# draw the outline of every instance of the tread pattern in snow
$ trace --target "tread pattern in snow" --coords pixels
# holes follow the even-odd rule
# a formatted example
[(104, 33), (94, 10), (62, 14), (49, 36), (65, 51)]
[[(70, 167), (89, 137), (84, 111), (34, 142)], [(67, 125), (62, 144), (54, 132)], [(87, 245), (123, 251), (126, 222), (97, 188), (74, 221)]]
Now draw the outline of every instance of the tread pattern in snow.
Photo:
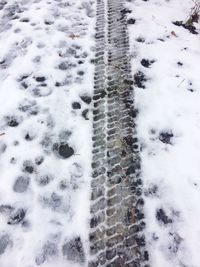
[(138, 142), (135, 129), (135, 124), (136, 110), (134, 109), (131, 70), (128, 53), (129, 49), (129, 44), (126, 21), (126, 13), (130, 12), (123, 7), (123, 1), (115, 0), (108, 0), (106, 4), (105, 1), (97, 0), (96, 45), (96, 64), (94, 82), (93, 113), (93, 161), (92, 165), (93, 171), (91, 203), (91, 219), (90, 248), (91, 260), (88, 266), (93, 267), (97, 266), (118, 267), (148, 266), (148, 253), (145, 249), (145, 240), (142, 233), (145, 226), (143, 211), (142, 184), (140, 177), (140, 162), (138, 146)]

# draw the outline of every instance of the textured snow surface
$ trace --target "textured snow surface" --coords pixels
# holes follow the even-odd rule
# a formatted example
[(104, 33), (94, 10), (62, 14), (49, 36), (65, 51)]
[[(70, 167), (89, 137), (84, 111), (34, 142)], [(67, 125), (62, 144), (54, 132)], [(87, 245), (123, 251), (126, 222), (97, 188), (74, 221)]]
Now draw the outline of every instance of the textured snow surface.
[(1, 175), (0, 182), (0, 267), (66, 266), (87, 266), (89, 205), (91, 133), (91, 123), (90, 116), (93, 79), (93, 66), (90, 62), (94, 55), (94, 23), (95, 5), (94, 1), (60, 0), (0, 0), (0, 171)]
[(194, 23), (198, 34), (193, 34), (183, 27), (175, 26), (172, 22), (181, 20), (185, 22), (194, 3), (193, 1), (170, 0), (151, 0), (147, 1), (135, 0), (127, 1), (127, 8), (133, 11), (129, 15), (130, 51), (132, 59), (132, 68), (135, 85), (135, 103), (139, 112), (137, 121), (138, 133), (141, 142), (142, 178), (144, 182), (145, 211), (146, 221), (146, 241), (150, 256), (150, 265), (154, 267), (200, 267), (200, 261), (200, 178), (200, 81), (199, 77), (200, 63), (200, 24)]

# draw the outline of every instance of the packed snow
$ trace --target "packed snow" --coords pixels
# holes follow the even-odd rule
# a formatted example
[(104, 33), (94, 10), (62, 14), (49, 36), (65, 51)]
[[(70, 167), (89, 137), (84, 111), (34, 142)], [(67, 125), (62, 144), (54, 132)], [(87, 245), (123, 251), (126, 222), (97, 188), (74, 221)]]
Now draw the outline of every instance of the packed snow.
[[(181, 25), (187, 21), (191, 9), (194, 5), (194, 1), (168, 0), (128, 0), (125, 7), (132, 11), (128, 16), (128, 27), (130, 38), (130, 51), (135, 92), (135, 105), (138, 110), (137, 125), (137, 130), (141, 146), (141, 175), (144, 185), (146, 228), (146, 242), (150, 260), (150, 266), (157, 267), (200, 267), (200, 261), (199, 249), (200, 245), (200, 123), (200, 81), (199, 77), (200, 63), (200, 23), (193, 23), (194, 28), (187, 29)], [(181, 24), (176, 21), (183, 21)]]
[(0, 0), (0, 171), (1, 175), (0, 190), (0, 267), (71, 266), (87, 266), (89, 226), (91, 143), (91, 104), (94, 66), (91, 62), (94, 56), (95, 1), (59, 0)]

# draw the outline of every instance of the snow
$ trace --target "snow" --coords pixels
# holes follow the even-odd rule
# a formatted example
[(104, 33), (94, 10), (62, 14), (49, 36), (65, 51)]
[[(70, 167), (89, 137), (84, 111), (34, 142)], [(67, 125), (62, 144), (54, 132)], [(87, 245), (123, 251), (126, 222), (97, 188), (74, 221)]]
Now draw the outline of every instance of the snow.
[[(14, 0), (10, 1), (1, 1), (0, 6), (0, 168), (1, 177), (0, 198), (0, 267), (65, 266), (75, 267), (87, 265), (89, 226), (91, 148), (91, 104), (80, 99), (84, 95), (92, 97), (94, 67), (90, 62), (94, 55), (94, 49), (95, 5), (94, 1), (35, 0)], [(79, 247), (79, 257), (77, 262), (69, 255), (64, 252), (64, 246), (74, 241)], [(79, 102), (82, 108), (75, 110), (72, 106), (73, 102)]]
[[(199, 74), (200, 52), (199, 48), (200, 34), (200, 24), (194, 23), (198, 34), (193, 34), (183, 27), (175, 26), (172, 22), (186, 20), (194, 1), (168, 0), (151, 0), (147, 1), (134, 0), (126, 2), (126, 7), (133, 11), (128, 15), (128, 19), (132, 18), (136, 20), (134, 25), (128, 25), (130, 40), (130, 50), (132, 65), (132, 72), (135, 79), (135, 105), (139, 112), (137, 119), (137, 130), (141, 146), (141, 160), (142, 166), (141, 175), (144, 185), (146, 228), (145, 232), (147, 247), (150, 257), (150, 266), (157, 267), (185, 266), (196, 267), (200, 266), (199, 252), (200, 242), (200, 175), (200, 166), (199, 162), (200, 156), (200, 111), (199, 107), (200, 99), (200, 85)], [(143, 74), (142, 86), (137, 82), (138, 70)], [(147, 68), (141, 64), (142, 59), (153, 61)]]
[[(72, 267), (87, 266), (89, 243), (90, 194), (92, 125), (90, 112), (92, 107), (90, 101), (92, 96), (94, 67), (90, 60), (94, 58), (95, 12), (95, 1), (61, 0), (1, 0), (0, 5), (0, 174), (0, 267), (33, 267), (37, 266), (48, 267)], [(200, 227), (200, 166), (199, 162), (200, 156), (200, 87), (199, 72), (200, 52), (199, 47), (200, 23), (194, 23), (198, 34), (193, 34), (183, 27), (175, 25), (171, 22), (186, 20), (194, 2), (177, 0), (127, 0), (125, 6), (133, 12), (126, 19), (135, 19), (128, 25), (130, 40), (130, 52), (134, 81), (135, 105), (138, 110), (137, 129), (141, 150), (141, 176), (144, 185), (145, 213), (146, 227), (145, 231), (147, 248), (149, 252), (150, 265), (154, 267), (199, 267)]]

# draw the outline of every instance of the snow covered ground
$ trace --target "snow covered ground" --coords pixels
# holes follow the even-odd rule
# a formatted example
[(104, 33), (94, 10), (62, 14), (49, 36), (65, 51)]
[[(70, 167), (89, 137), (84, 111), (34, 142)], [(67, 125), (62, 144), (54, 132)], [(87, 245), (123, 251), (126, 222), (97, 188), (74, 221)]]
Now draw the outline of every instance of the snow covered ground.
[(64, 266), (82, 266), (87, 265), (87, 261), (89, 226), (89, 205), (90, 193), (91, 123), (90, 116), (94, 66), (90, 62), (94, 55), (95, 1), (59, 0), (0, 0), (0, 171), (1, 175), (0, 182), (0, 266), (5, 267)]
[[(94, 57), (95, 13), (95, 1), (59, 0), (0, 0), (0, 186), (0, 267), (70, 267), (87, 266), (89, 226), (91, 143), (92, 125), (90, 112), (93, 89), (93, 79), (94, 67), (91, 61)], [(196, 23), (193, 30), (187, 29), (174, 21), (186, 21), (191, 8), (194, 4), (192, 0), (126, 0), (126, 7), (132, 11), (127, 18), (130, 36), (130, 50), (135, 92), (135, 104), (138, 110), (137, 129), (141, 147), (141, 174), (144, 184), (146, 227), (146, 241), (151, 267), (200, 267), (199, 249), (200, 245), (200, 84), (199, 74), (200, 54), (200, 25)]]
[(132, 69), (135, 85), (135, 103), (138, 110), (137, 124), (139, 137), (141, 143), (142, 177), (144, 184), (146, 226), (146, 241), (150, 256), (150, 266), (155, 267), (200, 267), (200, 256), (199, 252), (200, 242), (200, 121), (200, 24), (194, 23), (196, 34), (181, 26), (176, 26), (171, 22), (180, 21), (185, 22), (188, 17), (190, 10), (194, 5), (194, 1), (170, 0), (129, 0), (125, 6), (132, 11), (128, 16), (130, 39), (130, 51), (132, 59)]

